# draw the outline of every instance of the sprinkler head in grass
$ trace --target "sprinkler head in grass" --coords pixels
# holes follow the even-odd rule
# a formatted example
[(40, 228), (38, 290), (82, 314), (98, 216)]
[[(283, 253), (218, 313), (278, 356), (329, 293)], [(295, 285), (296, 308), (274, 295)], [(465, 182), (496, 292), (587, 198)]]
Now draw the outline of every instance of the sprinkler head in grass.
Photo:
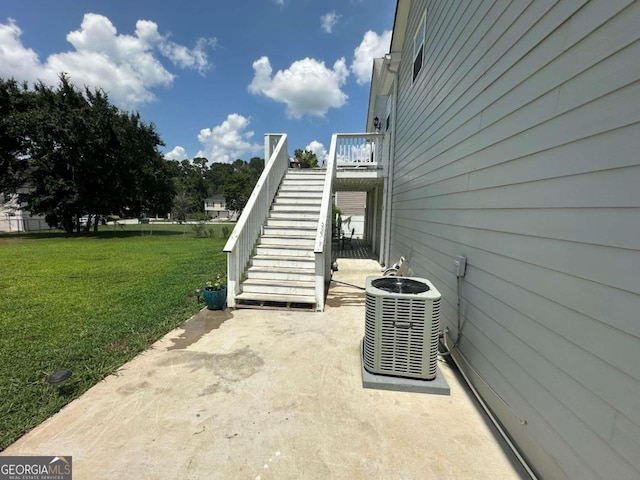
[(200, 298), (202, 291), (202, 289), (201, 288), (197, 288), (196, 290), (195, 288), (195, 293), (197, 296), (197, 301), (200, 302)]
[(57, 387), (61, 387), (70, 379), (72, 375), (72, 371), (68, 369), (60, 369), (49, 375), (46, 379), (47, 383)]

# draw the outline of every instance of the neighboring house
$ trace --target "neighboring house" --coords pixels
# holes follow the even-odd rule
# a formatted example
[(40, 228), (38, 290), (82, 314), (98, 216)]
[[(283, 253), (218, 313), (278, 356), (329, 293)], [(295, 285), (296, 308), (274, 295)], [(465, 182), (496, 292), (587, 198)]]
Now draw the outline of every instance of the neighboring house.
[[(398, 0), (390, 53), (374, 63), (367, 126), (373, 132), (373, 118), (379, 117), (390, 152), (389, 182), (385, 184), (386, 219), (382, 232), (383, 258), (389, 263), (405, 255), (415, 276), (429, 278), (443, 295), (441, 328), (449, 330), (448, 345), (453, 345), (458, 334), (456, 292), (460, 292), (461, 335), (453, 357), (533, 469), (543, 479), (640, 479), (640, 1), (510, 1)], [(468, 265), (458, 288), (454, 266), (457, 255), (467, 256)]]
[(335, 195), (336, 206), (342, 213), (343, 224), (342, 229), (344, 233), (349, 234), (352, 229), (355, 229), (354, 238), (362, 238), (364, 234), (364, 227), (365, 215), (367, 196), (367, 192), (359, 191), (355, 192), (349, 191), (337, 191)]
[(5, 194), (0, 191), (0, 231), (15, 232), (41, 230), (50, 229), (43, 216), (34, 216), (19, 203), (17, 194)]
[(204, 204), (205, 212), (209, 213), (212, 218), (225, 218), (227, 219), (233, 217), (233, 212), (227, 209), (225, 199), (223, 194), (217, 194), (212, 196), (205, 199)]

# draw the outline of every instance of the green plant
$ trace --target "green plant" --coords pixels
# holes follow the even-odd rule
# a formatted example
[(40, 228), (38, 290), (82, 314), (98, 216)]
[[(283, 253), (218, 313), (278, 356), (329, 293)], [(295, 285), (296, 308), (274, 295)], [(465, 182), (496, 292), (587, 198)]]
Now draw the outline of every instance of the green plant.
[(335, 228), (340, 226), (342, 222), (342, 211), (336, 206), (335, 202), (333, 203), (332, 204), (332, 226)]
[(341, 231), (343, 226), (350, 227), (352, 219), (352, 216), (350, 216), (343, 218), (343, 212), (332, 202), (332, 226), (335, 231)]
[(217, 275), (215, 281), (207, 281), (206, 283), (205, 290), (214, 291), (222, 290), (222, 289), (226, 287), (226, 284), (222, 278), (221, 275)]

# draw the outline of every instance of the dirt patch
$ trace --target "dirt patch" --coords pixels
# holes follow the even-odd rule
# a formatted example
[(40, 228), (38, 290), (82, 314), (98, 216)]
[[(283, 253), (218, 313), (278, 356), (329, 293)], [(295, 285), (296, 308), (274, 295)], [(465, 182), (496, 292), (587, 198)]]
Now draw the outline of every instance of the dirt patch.
[(138, 391), (149, 387), (150, 385), (146, 380), (138, 384), (132, 384), (124, 385), (120, 387), (116, 390), (118, 394), (126, 395), (130, 395)]

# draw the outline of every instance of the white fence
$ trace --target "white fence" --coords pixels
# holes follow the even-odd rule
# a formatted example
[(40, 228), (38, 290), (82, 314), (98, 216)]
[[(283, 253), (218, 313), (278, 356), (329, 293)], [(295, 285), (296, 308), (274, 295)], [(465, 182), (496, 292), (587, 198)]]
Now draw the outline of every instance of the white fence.
[(21, 214), (10, 215), (2, 214), (0, 216), (0, 231), (11, 232), (20, 232), (44, 230), (49, 230), (50, 226), (46, 222), (43, 217), (34, 217)]

